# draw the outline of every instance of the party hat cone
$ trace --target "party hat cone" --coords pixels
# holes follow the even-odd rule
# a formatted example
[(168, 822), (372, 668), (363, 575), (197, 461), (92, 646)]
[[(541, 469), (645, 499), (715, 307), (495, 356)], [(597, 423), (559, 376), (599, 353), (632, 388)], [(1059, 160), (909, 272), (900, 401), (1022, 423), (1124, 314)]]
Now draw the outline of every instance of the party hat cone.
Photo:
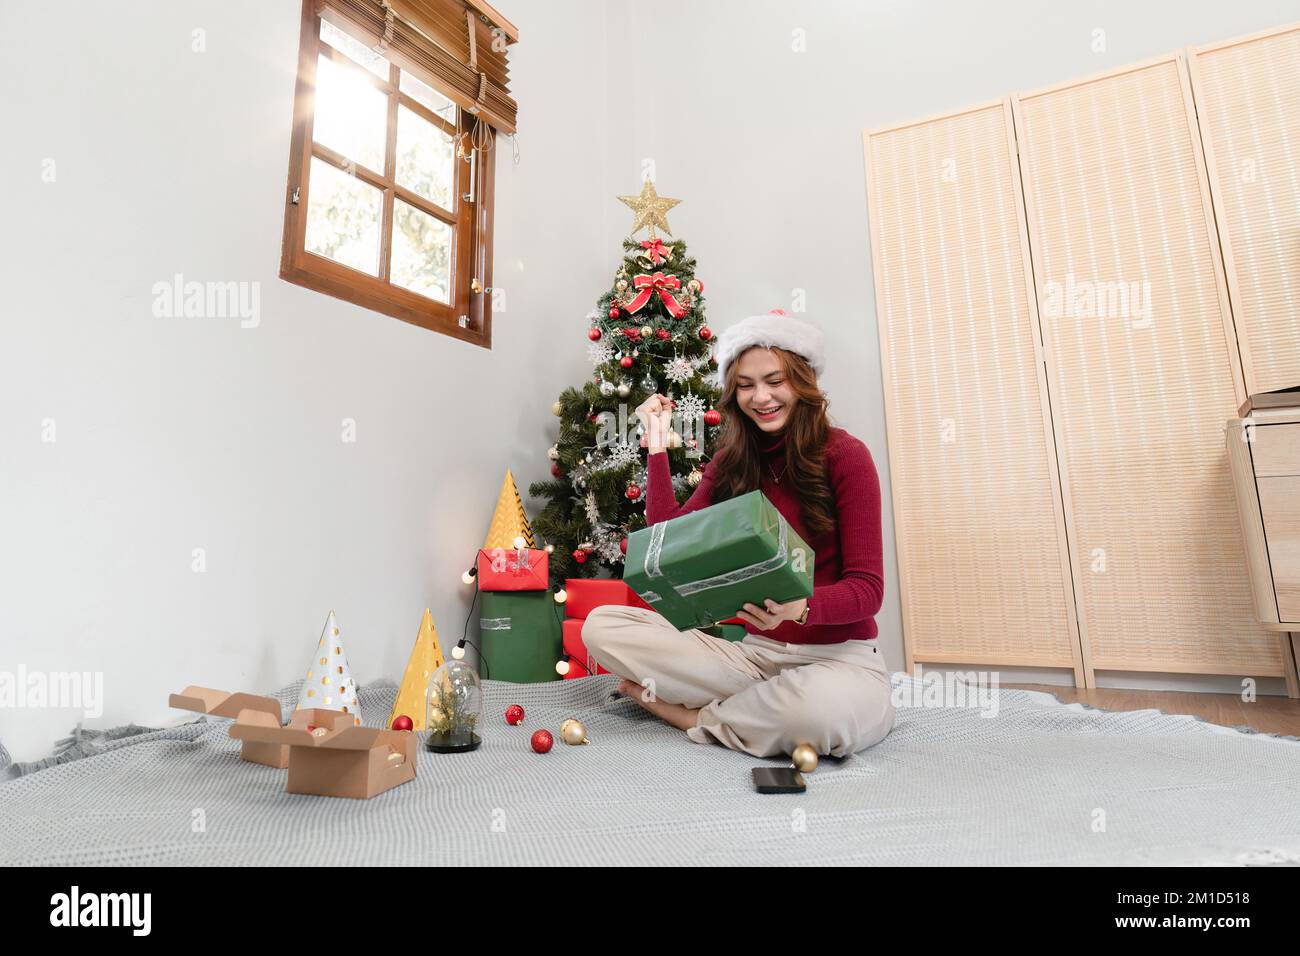
[(397, 717), (406, 715), (412, 722), (412, 730), (421, 731), (426, 729), (426, 701), (431, 676), (445, 662), (430, 611), (425, 609), (418, 634), (391, 712), (388, 721), (389, 728)]
[(483, 549), (500, 548), (510, 549), (515, 547), (515, 538), (523, 537), (526, 547), (533, 548), (534, 540), (533, 533), (526, 516), (520, 495), (510, 470), (507, 469), (487, 536), (483, 545)]
[(356, 715), (356, 723), (360, 725), (360, 710), (356, 695), (356, 687), (343, 647), (341, 632), (336, 620), (335, 613), (331, 610), (325, 623), (320, 640), (305, 675), (299, 694), (298, 709), (313, 708), (342, 711)]

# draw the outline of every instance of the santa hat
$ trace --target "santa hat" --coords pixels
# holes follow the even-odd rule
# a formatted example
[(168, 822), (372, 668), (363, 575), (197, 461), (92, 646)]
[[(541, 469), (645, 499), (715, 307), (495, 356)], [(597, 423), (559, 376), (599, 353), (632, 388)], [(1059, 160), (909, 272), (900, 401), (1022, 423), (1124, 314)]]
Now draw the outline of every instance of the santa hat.
[(767, 348), (776, 347), (798, 354), (806, 360), (819, 377), (824, 369), (824, 346), (822, 329), (810, 322), (789, 316), (782, 309), (775, 309), (766, 314), (751, 316), (731, 325), (720, 334), (716, 356), (718, 365), (717, 380), (719, 384), (725, 383), (728, 366), (750, 347), (759, 346)]

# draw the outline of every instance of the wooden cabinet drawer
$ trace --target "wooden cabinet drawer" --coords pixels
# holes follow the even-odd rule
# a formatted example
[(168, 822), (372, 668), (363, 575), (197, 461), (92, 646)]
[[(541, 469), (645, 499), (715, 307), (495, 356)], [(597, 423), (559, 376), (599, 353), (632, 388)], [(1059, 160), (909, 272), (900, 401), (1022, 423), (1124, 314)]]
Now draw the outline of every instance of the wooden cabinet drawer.
[(1260, 505), (1280, 620), (1284, 622), (1300, 622), (1300, 476), (1282, 477), (1261, 477), (1257, 479)]
[(1300, 476), (1300, 423), (1286, 424), (1256, 425), (1254, 429), (1254, 438), (1251, 444), (1254, 463), (1254, 472), (1257, 477), (1286, 476)]

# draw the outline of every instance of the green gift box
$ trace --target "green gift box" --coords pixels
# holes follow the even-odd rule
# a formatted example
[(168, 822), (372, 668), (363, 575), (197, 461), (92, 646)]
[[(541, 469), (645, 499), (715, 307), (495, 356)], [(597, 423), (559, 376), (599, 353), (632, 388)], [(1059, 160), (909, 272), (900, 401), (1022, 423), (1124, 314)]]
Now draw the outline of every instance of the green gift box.
[(628, 586), (679, 629), (705, 628), (736, 615), (746, 602), (760, 605), (767, 598), (783, 603), (813, 595), (814, 553), (761, 491), (753, 491), (635, 532), (629, 536), (623, 579)]
[(733, 642), (743, 640), (747, 632), (746, 628), (742, 625), (720, 623), (713, 626), (702, 629), (712, 636), (725, 640)]
[(479, 622), (482, 656), (486, 662), (484, 678), (522, 683), (546, 682), (560, 679), (554, 667), (562, 655), (562, 609), (556, 603), (550, 590), (542, 591), (480, 592), (482, 602)]

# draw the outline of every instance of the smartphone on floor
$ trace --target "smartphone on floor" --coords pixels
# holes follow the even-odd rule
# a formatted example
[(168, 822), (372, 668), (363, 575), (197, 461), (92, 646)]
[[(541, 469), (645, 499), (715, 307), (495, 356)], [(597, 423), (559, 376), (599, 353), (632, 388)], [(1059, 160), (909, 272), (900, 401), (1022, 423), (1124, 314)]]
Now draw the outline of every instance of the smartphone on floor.
[(760, 793), (803, 793), (806, 789), (805, 779), (799, 771), (792, 767), (754, 767), (751, 772), (756, 790)]

